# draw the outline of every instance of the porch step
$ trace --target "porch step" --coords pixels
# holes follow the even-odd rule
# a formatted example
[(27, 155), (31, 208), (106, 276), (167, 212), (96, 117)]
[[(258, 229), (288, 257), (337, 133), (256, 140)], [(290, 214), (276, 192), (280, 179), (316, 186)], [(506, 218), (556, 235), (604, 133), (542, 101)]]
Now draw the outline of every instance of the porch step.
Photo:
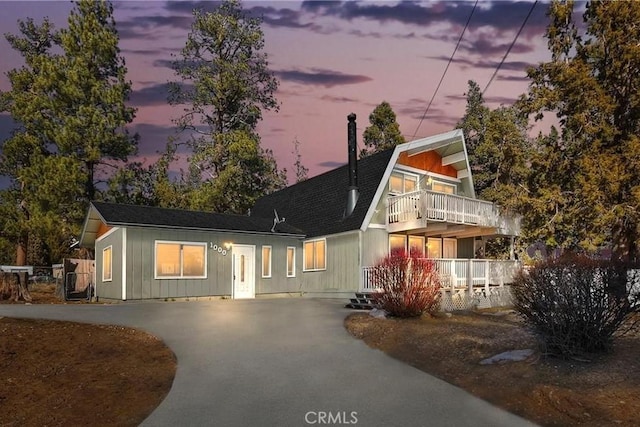
[(363, 310), (372, 310), (375, 306), (375, 301), (372, 293), (355, 293), (355, 298), (350, 298), (350, 302), (346, 304), (346, 308), (356, 309)]

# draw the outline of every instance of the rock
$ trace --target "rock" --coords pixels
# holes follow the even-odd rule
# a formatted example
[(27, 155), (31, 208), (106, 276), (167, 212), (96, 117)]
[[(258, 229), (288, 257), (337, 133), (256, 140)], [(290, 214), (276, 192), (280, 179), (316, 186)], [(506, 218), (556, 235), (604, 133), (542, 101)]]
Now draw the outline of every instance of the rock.
[(533, 354), (535, 350), (529, 349), (522, 349), (520, 350), (515, 350), (504, 352), (486, 359), (482, 360), (480, 363), (481, 365), (498, 364), (521, 361), (525, 360)]
[(375, 318), (383, 319), (386, 318), (388, 313), (384, 310), (383, 309), (373, 308), (369, 313), (369, 315)]

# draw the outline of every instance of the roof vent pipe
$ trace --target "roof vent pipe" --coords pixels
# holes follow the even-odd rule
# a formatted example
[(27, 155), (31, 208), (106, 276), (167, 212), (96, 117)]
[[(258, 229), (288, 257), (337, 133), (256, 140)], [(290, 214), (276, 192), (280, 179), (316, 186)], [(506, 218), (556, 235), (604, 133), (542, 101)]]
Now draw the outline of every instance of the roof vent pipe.
[(347, 202), (346, 217), (349, 217), (353, 212), (357, 203), (359, 195), (359, 192), (357, 180), (358, 175), (357, 170), (357, 161), (356, 128), (356, 114), (352, 113), (348, 115), (348, 159), (349, 181)]

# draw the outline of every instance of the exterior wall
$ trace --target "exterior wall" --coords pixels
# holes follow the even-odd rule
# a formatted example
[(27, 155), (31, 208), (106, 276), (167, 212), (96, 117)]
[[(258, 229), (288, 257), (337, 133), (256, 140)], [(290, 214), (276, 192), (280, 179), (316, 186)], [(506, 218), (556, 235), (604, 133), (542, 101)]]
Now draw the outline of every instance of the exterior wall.
[[(225, 243), (255, 245), (255, 295), (263, 294), (299, 292), (302, 273), (302, 244), (300, 238), (277, 236), (234, 233), (163, 229), (136, 227), (128, 227), (124, 229), (116, 229), (96, 242), (96, 278), (99, 298), (122, 300), (122, 268), (123, 234), (126, 235), (126, 299), (154, 299), (217, 296), (230, 296), (232, 292), (232, 250), (227, 251), (225, 256), (213, 247), (223, 247)], [(203, 242), (207, 244), (207, 253), (206, 278), (155, 279), (155, 244), (156, 240), (183, 242)], [(112, 245), (112, 282), (102, 282), (102, 249)], [(262, 245), (272, 246), (271, 278), (262, 278)], [(296, 247), (296, 275), (291, 278), (286, 278), (286, 251), (288, 246)]]
[[(343, 294), (352, 293), (358, 291), (360, 276), (360, 231), (354, 231), (338, 235), (330, 236), (326, 236), (326, 251), (327, 261), (326, 270), (304, 272), (300, 273), (302, 278), (302, 292), (311, 296), (322, 294)], [(301, 263), (300, 269), (301, 271), (303, 266)]]
[(442, 166), (442, 158), (436, 151), (429, 151), (427, 152), (421, 153), (414, 156), (410, 156), (405, 152), (399, 154), (398, 163), (404, 165), (417, 168), (423, 170), (448, 176), (455, 178), (457, 178), (457, 172), (455, 168), (450, 165)]
[(368, 228), (363, 234), (362, 239), (362, 266), (371, 266), (375, 265), (377, 261), (388, 254), (389, 248), (389, 240), (387, 231), (384, 229), (376, 229)]
[[(98, 298), (115, 299), (122, 300), (122, 250), (123, 228), (112, 229), (109, 234), (105, 234), (100, 238), (96, 240), (95, 246), (96, 290)], [(102, 274), (103, 270), (103, 249), (112, 245), (112, 280), (104, 283)]]

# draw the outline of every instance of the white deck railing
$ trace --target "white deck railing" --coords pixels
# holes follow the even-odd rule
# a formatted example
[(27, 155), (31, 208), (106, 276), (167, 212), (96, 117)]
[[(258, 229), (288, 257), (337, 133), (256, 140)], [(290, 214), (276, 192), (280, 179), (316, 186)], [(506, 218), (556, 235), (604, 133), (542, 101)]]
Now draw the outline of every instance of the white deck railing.
[[(460, 259), (433, 259), (440, 276), (441, 284), (443, 288), (454, 289), (471, 289), (480, 287), (501, 286), (505, 284), (512, 283), (521, 266), (520, 262), (513, 260)], [(366, 292), (376, 291), (373, 277), (376, 267), (362, 267), (362, 282), (361, 291)]]
[(420, 219), (461, 224), (496, 227), (499, 225), (499, 211), (496, 205), (490, 202), (456, 195), (425, 190), (422, 190), (388, 197), (388, 223), (390, 224)]

